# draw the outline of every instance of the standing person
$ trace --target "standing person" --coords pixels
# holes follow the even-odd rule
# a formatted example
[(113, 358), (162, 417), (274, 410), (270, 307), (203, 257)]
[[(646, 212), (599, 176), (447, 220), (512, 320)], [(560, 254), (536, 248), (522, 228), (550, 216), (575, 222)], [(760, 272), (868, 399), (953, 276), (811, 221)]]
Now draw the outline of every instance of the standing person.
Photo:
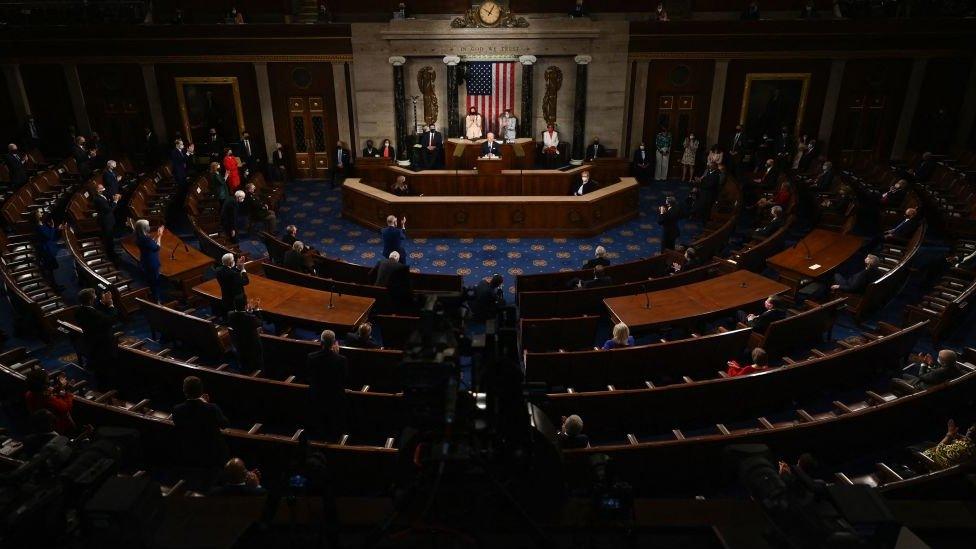
[(659, 207), (659, 213), (658, 224), (662, 227), (661, 246), (661, 252), (667, 249), (674, 249), (677, 239), (680, 235), (680, 231), (678, 226), (678, 222), (681, 216), (677, 206), (677, 199), (673, 196), (668, 195), (665, 201), (665, 204)]
[(682, 168), (682, 181), (687, 182), (691, 182), (697, 158), (697, 154), (700, 147), (700, 142), (696, 137), (692, 131), (683, 141), (683, 152), (681, 160)]
[(218, 405), (210, 403), (210, 396), (204, 393), (202, 381), (198, 377), (188, 376), (183, 383), (184, 401), (174, 406), (172, 413), (175, 440), (180, 461), (186, 465), (216, 469), (227, 459), (228, 451), (222, 430), (230, 423)]
[(15, 190), (24, 185), (28, 179), (24, 166), (26, 155), (23, 159), (18, 153), (18, 148), (16, 144), (10, 143), (7, 148), (7, 152), (3, 158), (3, 162), (8, 170), (9, 180), (11, 187)]
[(553, 124), (548, 124), (546, 131), (543, 132), (543, 153), (545, 160), (545, 165), (548, 170), (557, 167), (559, 156), (559, 148), (560, 141), (558, 132), (555, 131)]
[(337, 186), (341, 187), (346, 177), (351, 174), (352, 162), (351, 156), (349, 151), (344, 145), (343, 141), (337, 141), (335, 151), (333, 157), (333, 162), (330, 167), (330, 188), (334, 189)]
[(509, 143), (513, 142), (516, 138), (517, 122), (517, 118), (512, 115), (511, 108), (506, 108), (503, 113), (499, 118), (498, 122), (499, 126), (499, 133), (501, 134), (504, 141)]
[(231, 329), (231, 339), (236, 353), (241, 371), (247, 373), (264, 370), (263, 348), (260, 336), (262, 329), (262, 322), (260, 316), (260, 310), (256, 308), (248, 308), (231, 311), (228, 315), (228, 323)]
[(258, 158), (254, 151), (252, 142), (249, 133), (246, 129), (242, 134), (239, 150), (239, 155), (244, 167), (248, 173), (253, 172), (258, 161)]
[(270, 168), (270, 176), (272, 182), (281, 182), (285, 181), (287, 173), (286, 161), (284, 155), (282, 143), (275, 143), (275, 149), (272, 153), (272, 158)]
[(109, 195), (119, 194), (121, 190), (121, 187), (118, 175), (114, 171), (117, 166), (117, 162), (114, 160), (107, 160), (105, 168), (102, 172), (102, 179)]
[(114, 330), (114, 326), (118, 316), (113, 301), (111, 292), (106, 291), (101, 294), (100, 299), (96, 305), (96, 291), (90, 287), (79, 291), (79, 306), (75, 314), (75, 321), (83, 333), (82, 340), (83, 352), (87, 359), (86, 365), (94, 374), (101, 389), (107, 389), (109, 385), (110, 371), (114, 366), (117, 356), (117, 343)]
[(414, 309), (414, 302), (409, 269), (401, 260), (401, 254), (393, 250), (387, 258), (380, 261), (370, 271), (367, 279), (376, 286), (385, 287), (392, 303), (397, 310), (406, 312)]
[(221, 206), (230, 198), (230, 193), (224, 179), (220, 173), (220, 164), (216, 162), (211, 162), (209, 166), (208, 179), (209, 189), (214, 198), (218, 200)]
[(245, 288), (249, 283), (249, 279), (246, 269), (243, 265), (237, 265), (234, 254), (228, 253), (222, 256), (220, 266), (214, 271), (221, 290), (221, 300), (224, 313), (245, 308), (247, 304), (247, 299)]
[(639, 183), (646, 183), (650, 174), (651, 157), (646, 148), (645, 142), (641, 142), (639, 146), (634, 153), (631, 166), (632, 172)]
[(161, 224), (151, 236), (149, 220), (140, 219), (135, 222), (136, 242), (140, 252), (139, 262), (147, 281), (153, 300), (157, 303), (162, 303), (163, 299), (161, 286), (160, 269), (161, 265), (159, 255), (165, 228)]
[(333, 438), (342, 435), (346, 424), (346, 399), (345, 388), (348, 376), (347, 359), (341, 354), (335, 333), (331, 330), (324, 330), (320, 335), (320, 349), (308, 355), (306, 364), (310, 401), (310, 423), (318, 428), (319, 434), (328, 438)]
[(114, 261), (118, 258), (115, 249), (114, 242), (115, 210), (121, 197), (119, 194), (115, 194), (110, 197), (105, 194), (105, 187), (101, 182), (97, 182), (96, 191), (92, 198), (93, 202), (93, 206), (97, 215), (97, 220), (100, 228), (102, 243), (107, 255), (110, 260)]
[(401, 263), (405, 263), (405, 252), (403, 243), (406, 239), (406, 219), (404, 216), (399, 222), (399, 227), (397, 218), (393, 215), (389, 215), (386, 220), (388, 226), (381, 230), (381, 235), (383, 243), (383, 248), (382, 257), (388, 257), (393, 251), (398, 252)]
[(655, 139), (656, 156), (655, 173), (655, 180), (660, 181), (666, 180), (668, 175), (672, 137), (667, 127), (661, 125), (660, 130)]
[(223, 155), (225, 149), (223, 140), (218, 136), (216, 128), (210, 128), (208, 134), (207, 140), (203, 148), (202, 153), (208, 154), (212, 161), (220, 161)]
[(174, 142), (174, 147), (170, 154), (170, 160), (173, 177), (176, 184), (177, 188), (181, 190), (185, 188), (189, 163), (189, 159), (185, 149), (183, 141), (177, 138)]
[(235, 193), (240, 188), (241, 184), (240, 172), (239, 169), (240, 165), (237, 158), (233, 154), (231, 148), (225, 147), (223, 153), (222, 165), (225, 171), (225, 180), (230, 193)]
[(57, 284), (54, 274), (58, 267), (57, 255), (58, 249), (58, 229), (64, 229), (64, 223), (59, 228), (55, 228), (52, 216), (45, 216), (43, 209), (36, 209), (35, 214), (35, 247), (37, 251), (39, 268), (42, 274), (56, 290), (61, 291), (65, 288)]
[(243, 191), (239, 190), (233, 194), (233, 199), (226, 200), (221, 207), (220, 216), (220, 220), (221, 226), (225, 234), (232, 243), (238, 243), (238, 225), (239, 219), (244, 209), (244, 201), (247, 194)]
[(468, 140), (476, 140), (482, 138), (484, 129), (484, 125), (483, 116), (477, 112), (477, 108), (473, 106), (469, 108), (469, 113), (465, 118), (465, 135)]
[(718, 166), (715, 162), (710, 162), (705, 173), (698, 180), (697, 185), (699, 194), (695, 209), (695, 213), (706, 225), (709, 220), (712, 208), (720, 191), (720, 180), (721, 174)]
[(435, 124), (430, 124), (428, 130), (421, 136), (420, 143), (422, 147), (421, 152), (421, 161), (425, 169), (432, 169), (436, 166), (440, 156), (440, 152), (443, 145), (443, 137), (441, 133), (437, 131)]

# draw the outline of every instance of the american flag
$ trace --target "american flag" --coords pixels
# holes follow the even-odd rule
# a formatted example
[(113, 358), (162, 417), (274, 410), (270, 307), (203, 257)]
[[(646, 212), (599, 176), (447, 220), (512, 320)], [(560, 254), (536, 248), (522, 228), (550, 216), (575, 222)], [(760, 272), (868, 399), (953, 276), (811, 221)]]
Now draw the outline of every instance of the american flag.
[(511, 108), (514, 115), (515, 89), (515, 62), (472, 62), (468, 64), (466, 79), (466, 88), (467, 96), (465, 116), (473, 105), (483, 117), (485, 132), (490, 131), (498, 134), (497, 122), (498, 118), (506, 108)]

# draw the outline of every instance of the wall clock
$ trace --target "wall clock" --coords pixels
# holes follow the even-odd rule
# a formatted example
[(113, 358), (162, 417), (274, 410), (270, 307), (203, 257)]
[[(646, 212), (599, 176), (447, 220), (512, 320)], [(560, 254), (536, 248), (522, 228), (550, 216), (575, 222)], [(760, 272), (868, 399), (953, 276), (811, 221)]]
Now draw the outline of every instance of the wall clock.
[(507, 5), (507, 0), (484, 0), (473, 5), (464, 16), (455, 18), (451, 24), (451, 28), (489, 28), (502, 27), (507, 28), (528, 27), (528, 23), (524, 17), (517, 17), (513, 15)]

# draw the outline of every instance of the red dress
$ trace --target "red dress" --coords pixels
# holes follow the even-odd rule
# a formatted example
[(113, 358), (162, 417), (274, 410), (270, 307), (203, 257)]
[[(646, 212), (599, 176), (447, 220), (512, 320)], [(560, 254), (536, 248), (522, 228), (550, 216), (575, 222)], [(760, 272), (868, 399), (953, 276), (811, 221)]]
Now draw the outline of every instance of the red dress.
[(38, 410), (44, 409), (50, 411), (55, 417), (55, 429), (59, 434), (69, 436), (75, 431), (75, 424), (71, 414), (71, 410), (73, 406), (73, 393), (67, 393), (62, 396), (46, 393), (36, 394), (31, 391), (27, 391), (25, 395), (25, 400), (28, 411), (32, 413)]
[(764, 371), (768, 369), (768, 367), (758, 367), (755, 365), (740, 366), (736, 361), (729, 361), (727, 372), (728, 377), (736, 377)]
[(231, 195), (239, 189), (240, 185), (240, 179), (238, 163), (236, 158), (231, 155), (226, 155), (223, 160), (223, 164), (226, 174), (226, 182), (229, 188)]

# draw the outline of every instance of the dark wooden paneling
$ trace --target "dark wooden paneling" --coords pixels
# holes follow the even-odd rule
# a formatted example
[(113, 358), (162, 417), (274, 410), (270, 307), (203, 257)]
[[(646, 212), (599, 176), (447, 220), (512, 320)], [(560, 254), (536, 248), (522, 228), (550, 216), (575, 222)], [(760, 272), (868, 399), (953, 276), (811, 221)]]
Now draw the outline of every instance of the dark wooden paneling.
[(849, 111), (861, 101), (874, 102), (883, 101), (884, 105), (877, 123), (877, 130), (869, 132), (874, 136), (874, 156), (885, 157), (889, 154), (903, 104), (907, 82), (911, 71), (911, 61), (906, 59), (861, 59), (848, 61), (845, 67), (829, 151), (836, 160), (841, 151), (849, 146), (848, 138), (856, 133), (857, 120)]
[[(248, 63), (226, 63), (222, 64), (160, 64), (155, 67), (163, 112), (169, 134), (166, 139), (171, 140), (177, 130), (183, 131), (183, 124), (177, 98), (175, 79), (179, 77), (237, 77), (240, 91), (245, 128), (249, 132), (258, 150), (263, 151), (264, 138), (261, 121), (260, 102), (257, 90), (256, 77), (253, 65)], [(240, 136), (222, 135), (225, 141), (236, 141)]]
[(20, 67), (22, 77), (32, 112), (37, 122), (46, 151), (60, 155), (66, 154), (70, 144), (67, 131), (68, 127), (76, 124), (62, 66), (57, 64), (39, 64), (33, 65), (25, 64)]
[(12, 99), (8, 91), (8, 86), (5, 73), (0, 70), (0, 146), (5, 147), (1, 150), (5, 151), (6, 144), (17, 140), (20, 136), (21, 125), (14, 112)]
[[(693, 96), (695, 117), (691, 128), (701, 140), (704, 147), (712, 146), (704, 142), (714, 74), (714, 60), (655, 60), (650, 62), (648, 73), (643, 139), (649, 149), (653, 149), (653, 140), (658, 131), (657, 117), (659, 110), (659, 98), (663, 95), (672, 95), (676, 104), (680, 96)], [(680, 142), (685, 136), (673, 135), (677, 147)], [(686, 70), (687, 80), (681, 81), (678, 73), (685, 73)], [(634, 149), (640, 143), (633, 143)]]
[(830, 62), (826, 60), (734, 60), (729, 63), (720, 130), (720, 141), (727, 142), (740, 118), (742, 106), (746, 76), (751, 73), (810, 73), (810, 83), (799, 133), (815, 135), (818, 129), (823, 108), (827, 82), (829, 76)]
[[(268, 68), (277, 138), (288, 152), (293, 151), (293, 141), (291, 133), (288, 106), (288, 98), (294, 96), (319, 96), (323, 98), (326, 115), (326, 143), (330, 150), (338, 140), (348, 141), (348, 137), (338, 135), (337, 108), (335, 97), (333, 71), (330, 63), (269, 63)], [(292, 75), (296, 68), (305, 68), (311, 76), (308, 87), (301, 87), (296, 84)], [(356, 155), (361, 147), (352, 143), (346, 143), (352, 154)], [(289, 165), (289, 171), (296, 174), (294, 165)], [(291, 154), (285, 155), (291, 160)], [(337, 107), (345, 109), (346, 105)]]
[(150, 125), (147, 101), (141, 68), (134, 64), (99, 64), (97, 65), (79, 65), (78, 70), (87, 109), (93, 131), (98, 132), (104, 143), (124, 153), (134, 153), (133, 147), (139, 147), (138, 142), (144, 127)]
[(953, 142), (957, 130), (959, 117), (966, 86), (973, 60), (964, 58), (936, 58), (928, 61), (921, 92), (912, 127), (909, 148), (917, 150), (929, 149), (938, 153), (946, 153)]

